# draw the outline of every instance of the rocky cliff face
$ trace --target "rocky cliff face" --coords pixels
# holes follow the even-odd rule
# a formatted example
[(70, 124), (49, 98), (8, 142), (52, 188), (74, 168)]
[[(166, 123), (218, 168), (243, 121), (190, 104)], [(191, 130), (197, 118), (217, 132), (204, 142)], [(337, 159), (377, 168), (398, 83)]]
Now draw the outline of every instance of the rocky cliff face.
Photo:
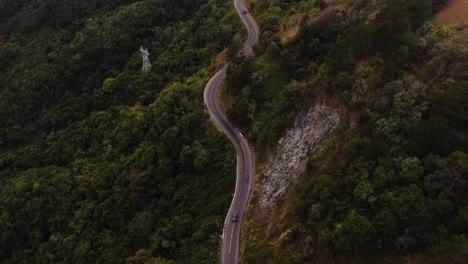
[(332, 129), (340, 122), (340, 115), (337, 107), (323, 101), (315, 104), (307, 111), (302, 112), (297, 116), (293, 127), (287, 131), (286, 135), (279, 140), (276, 155), (271, 159), (267, 168), (263, 173), (264, 176), (259, 191), (259, 206), (264, 209), (271, 208), (279, 198), (284, 197), (295, 178), (304, 170), (306, 161), (308, 157), (320, 151), (325, 145), (326, 139), (330, 136)]

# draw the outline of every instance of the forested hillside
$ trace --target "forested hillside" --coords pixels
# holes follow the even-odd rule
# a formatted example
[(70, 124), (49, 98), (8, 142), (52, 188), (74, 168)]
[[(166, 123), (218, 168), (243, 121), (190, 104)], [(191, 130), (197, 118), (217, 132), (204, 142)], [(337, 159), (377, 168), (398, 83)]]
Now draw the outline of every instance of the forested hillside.
[(262, 210), (258, 203), (258, 193), (254, 194), (244, 234), (244, 263), (466, 263), (468, 243), (468, 132), (467, 27), (464, 23), (452, 28), (430, 23), (434, 12), (440, 9), (440, 1), (421, 0), (401, 1), (368, 0), (358, 1), (251, 1), (251, 7), (260, 27), (262, 37), (255, 49), (256, 58), (231, 66), (227, 74), (225, 98), (229, 116), (245, 129), (256, 148), (258, 159), (257, 191), (262, 188), (263, 174), (276, 145), (297, 114), (317, 102), (335, 102), (349, 113), (334, 130), (324, 150), (308, 158), (306, 171), (300, 175), (288, 195), (279, 199), (271, 210)]
[[(235, 181), (235, 156), (231, 145), (212, 125), (203, 109), (202, 89), (214, 71), (212, 64), (216, 55), (229, 45), (240, 24), (230, 1), (212, 0), (144, 0), (140, 1), (88, 0), (60, 1), (7, 0), (0, 3), (0, 263), (217, 263), (220, 233)], [(140, 44), (149, 50), (152, 70), (141, 72)]]
[[(444, 8), (444, 0), (251, 0), (249, 12), (258, 20), (261, 36), (254, 50), (255, 58), (238, 58), (240, 21), (230, 1), (218, 0), (42, 0), (0, 0), (0, 263), (218, 263), (219, 237), (235, 183), (235, 155), (230, 143), (210, 122), (203, 105), (203, 88), (223, 58), (216, 55), (227, 49), (226, 56), (234, 60), (227, 72), (223, 96), (228, 117), (236, 122), (254, 145), (260, 174), (275, 151), (277, 143), (299, 113), (319, 101), (337, 103), (348, 114), (334, 129), (323, 150), (309, 157), (305, 170), (294, 183), (287, 196), (277, 200), (269, 219), (258, 206), (255, 192), (243, 234), (243, 263), (465, 263), (468, 258), (468, 127), (467, 24), (449, 28), (432, 22), (434, 13)], [(151, 71), (141, 71), (140, 45), (149, 49), (152, 66)]]

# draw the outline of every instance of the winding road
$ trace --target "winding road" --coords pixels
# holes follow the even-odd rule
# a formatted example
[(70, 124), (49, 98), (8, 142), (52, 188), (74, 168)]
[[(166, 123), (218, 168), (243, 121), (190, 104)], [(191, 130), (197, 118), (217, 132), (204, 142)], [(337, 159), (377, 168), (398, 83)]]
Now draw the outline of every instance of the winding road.
[[(217, 99), (219, 89), (223, 81), (228, 65), (224, 65), (212, 78), (208, 83), (204, 92), (204, 101), (211, 118), (218, 128), (225, 133), (235, 146), (237, 153), (237, 174), (235, 191), (232, 202), (225, 220), (222, 238), (221, 255), (221, 264), (237, 264), (238, 260), (242, 222), (248, 204), (253, 182), (253, 173), (254, 163), (251, 151), (248, 142), (244, 137), (233, 125), (228, 119), (219, 106)], [(252, 55), (252, 47), (258, 40), (259, 31), (253, 18), (249, 13), (243, 11), (247, 9), (243, 0), (234, 0), (234, 5), (246, 28), (248, 33), (248, 37), (240, 51), (247, 55)]]

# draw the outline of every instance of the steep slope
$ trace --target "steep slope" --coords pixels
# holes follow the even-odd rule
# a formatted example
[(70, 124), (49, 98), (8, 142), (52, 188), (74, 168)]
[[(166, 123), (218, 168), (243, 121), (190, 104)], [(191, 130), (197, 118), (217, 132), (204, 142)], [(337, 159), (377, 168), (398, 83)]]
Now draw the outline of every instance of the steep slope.
[[(467, 31), (463, 25), (451, 29), (431, 23), (433, 8), (431, 1), (377, 1), (251, 1), (251, 7), (261, 29), (260, 43), (254, 49), (257, 58), (234, 65), (227, 73), (227, 81), (223, 96), (229, 116), (248, 132), (248, 139), (254, 143), (258, 162), (256, 180), (257, 185), (247, 217), (243, 257), (243, 263), (400, 263), (406, 261), (413, 263), (465, 263), (467, 242), (466, 213), (468, 202), (468, 142), (466, 53)], [(338, 123), (334, 111), (314, 115), (314, 109), (337, 109)]]

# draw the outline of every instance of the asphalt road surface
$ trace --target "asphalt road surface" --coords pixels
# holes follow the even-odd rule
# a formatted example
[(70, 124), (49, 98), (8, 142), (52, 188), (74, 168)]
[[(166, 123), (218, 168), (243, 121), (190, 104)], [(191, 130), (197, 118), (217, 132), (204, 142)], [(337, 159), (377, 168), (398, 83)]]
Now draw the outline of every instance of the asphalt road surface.
[[(253, 179), (253, 157), (248, 142), (240, 132), (233, 126), (219, 106), (217, 99), (218, 92), (225, 76), (227, 65), (225, 65), (212, 78), (207, 85), (204, 92), (204, 101), (211, 118), (218, 128), (223, 131), (235, 146), (237, 153), (237, 174), (235, 191), (232, 202), (225, 221), (222, 238), (221, 255), (221, 264), (237, 264), (238, 260), (241, 232), (241, 227), (251, 192)], [(255, 22), (250, 13), (244, 13), (247, 9), (243, 0), (234, 0), (234, 4), (237, 11), (247, 29), (248, 37), (241, 51), (247, 55), (252, 55), (252, 46), (257, 42), (259, 32)], [(232, 220), (235, 216), (236, 220)]]

